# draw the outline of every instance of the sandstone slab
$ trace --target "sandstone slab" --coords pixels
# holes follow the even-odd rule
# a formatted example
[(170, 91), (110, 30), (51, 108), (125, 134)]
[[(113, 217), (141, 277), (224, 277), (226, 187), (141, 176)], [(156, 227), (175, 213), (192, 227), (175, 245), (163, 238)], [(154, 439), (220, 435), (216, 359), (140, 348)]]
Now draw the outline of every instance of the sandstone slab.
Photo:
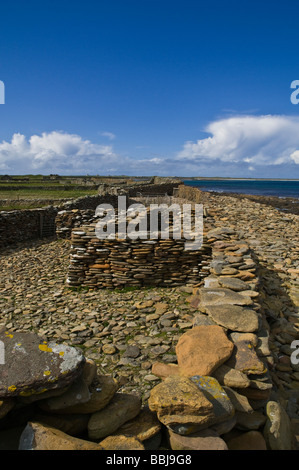
[(22, 332), (13, 332), (3, 331), (0, 335), (1, 342), (3, 340), (5, 351), (5, 364), (0, 366), (0, 397), (17, 396), (28, 396), (45, 392), (49, 390), (62, 388), (69, 385), (81, 374), (85, 361), (85, 357), (76, 348), (65, 345), (45, 341), (40, 337), (32, 333)]
[(169, 377), (153, 388), (151, 391), (148, 403), (150, 410), (156, 412), (159, 420), (165, 425), (171, 428), (175, 428), (175, 432), (185, 434), (197, 431), (199, 426), (205, 426), (214, 416), (212, 403), (207, 399), (202, 391), (198, 388), (196, 384), (186, 377)]
[(85, 450), (103, 450), (103, 448), (98, 444), (70, 436), (69, 435), (49, 426), (38, 423), (29, 422), (27, 425), (20, 438), (19, 450)]
[(182, 450), (190, 451), (195, 450), (228, 450), (227, 444), (225, 442), (216, 432), (210, 429), (205, 429), (203, 430), (188, 436), (183, 436), (175, 433), (169, 430), (169, 441), (171, 449), (179, 451)]
[(137, 450), (141, 451), (145, 449), (142, 443), (137, 439), (133, 437), (130, 437), (122, 435), (117, 435), (119, 436), (110, 436), (101, 441), (99, 445), (104, 449), (102, 450), (115, 450), (117, 451), (122, 450), (126, 451)]
[(169, 363), (155, 362), (152, 367), (152, 374), (163, 379), (170, 376), (174, 375), (178, 376), (181, 375), (181, 371), (180, 367), (176, 364)]
[(224, 364), (218, 368), (214, 371), (213, 375), (219, 382), (221, 384), (228, 387), (246, 388), (250, 386), (250, 381), (247, 375), (240, 371), (230, 367)]
[(240, 371), (246, 374), (252, 374), (261, 375), (266, 373), (267, 369), (262, 361), (258, 358), (253, 345), (250, 341), (242, 340), (235, 343), (233, 352), (230, 358), (226, 363), (227, 366), (231, 367)]
[(219, 276), (217, 279), (221, 286), (221, 287), (233, 290), (238, 292), (241, 291), (246, 291), (248, 288), (248, 284), (240, 279), (226, 276)]
[(219, 383), (215, 378), (207, 376), (194, 376), (189, 379), (195, 383), (198, 387), (204, 394), (208, 400), (212, 403), (213, 407), (213, 417), (210, 422), (210, 426), (212, 425), (216, 425), (225, 421), (229, 421), (233, 418), (235, 411), (234, 407), (230, 399), (225, 390)]
[(133, 437), (142, 442), (152, 438), (160, 432), (161, 428), (161, 424), (157, 418), (156, 413), (152, 412), (147, 408), (143, 408), (140, 412), (134, 419), (127, 422), (120, 427), (113, 435), (120, 435), (128, 437)]
[(86, 431), (89, 419), (89, 415), (79, 414), (58, 414), (42, 413), (42, 412), (34, 415), (35, 422), (48, 426), (52, 427), (63, 432), (72, 436), (77, 436), (81, 434)]
[(202, 375), (210, 375), (231, 356), (233, 349), (233, 344), (227, 337), (222, 327), (215, 325), (195, 326), (181, 336), (176, 346), (177, 361), (183, 375), (187, 376)]
[(87, 385), (81, 377), (78, 377), (71, 385), (66, 392), (56, 397), (52, 397), (45, 401), (39, 402), (39, 406), (43, 409), (50, 412), (64, 412), (64, 410), (72, 407), (76, 407), (76, 405), (84, 404), (90, 400), (90, 393), (89, 389)]
[(259, 322), (257, 313), (254, 310), (237, 305), (228, 305), (224, 304), (222, 305), (212, 305), (206, 306), (206, 311), (213, 321), (219, 325), (231, 330), (239, 332), (255, 332), (258, 328)]
[(232, 290), (224, 288), (216, 288), (212, 289), (208, 288), (202, 288), (200, 291), (200, 303), (199, 308), (204, 308), (208, 305), (238, 305), (243, 306), (252, 304), (251, 298), (240, 294)]
[(95, 440), (104, 438), (113, 433), (126, 422), (136, 417), (141, 409), (141, 402), (140, 398), (134, 395), (123, 393), (116, 393), (115, 395), (108, 405), (103, 409), (92, 414), (88, 423), (88, 434), (90, 439)]
[(56, 397), (58, 399), (52, 398), (44, 402), (39, 402), (39, 407), (44, 410), (53, 413), (70, 414), (74, 413), (81, 414), (88, 414), (93, 413), (102, 409), (111, 401), (118, 388), (118, 383), (114, 378), (110, 376), (98, 375), (96, 380), (88, 389), (88, 399), (75, 403), (71, 404), (63, 400), (64, 396)]

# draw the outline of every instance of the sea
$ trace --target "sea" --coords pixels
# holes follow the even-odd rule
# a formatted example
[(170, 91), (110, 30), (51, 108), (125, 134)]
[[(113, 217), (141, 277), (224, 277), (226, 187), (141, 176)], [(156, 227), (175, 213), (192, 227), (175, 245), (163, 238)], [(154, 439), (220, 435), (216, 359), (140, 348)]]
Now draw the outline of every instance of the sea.
[(225, 179), (202, 179), (200, 180), (184, 180), (184, 184), (196, 187), (204, 191), (209, 191), (223, 193), (237, 193), (250, 195), (267, 196), (272, 196), (282, 198), (288, 198), (299, 199), (299, 180), (265, 180)]

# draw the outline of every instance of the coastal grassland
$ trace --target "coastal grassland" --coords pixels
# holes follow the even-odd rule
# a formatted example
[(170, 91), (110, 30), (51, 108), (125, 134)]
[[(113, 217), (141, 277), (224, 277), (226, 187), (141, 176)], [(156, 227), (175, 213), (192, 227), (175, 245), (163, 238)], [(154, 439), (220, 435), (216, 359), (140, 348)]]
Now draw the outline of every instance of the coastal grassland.
[(4, 176), (0, 177), (0, 210), (31, 209), (46, 206), (57, 201), (89, 195), (96, 195), (99, 183), (95, 177), (60, 177), (57, 175), (49, 176), (35, 175), (27, 175), (25, 176)]

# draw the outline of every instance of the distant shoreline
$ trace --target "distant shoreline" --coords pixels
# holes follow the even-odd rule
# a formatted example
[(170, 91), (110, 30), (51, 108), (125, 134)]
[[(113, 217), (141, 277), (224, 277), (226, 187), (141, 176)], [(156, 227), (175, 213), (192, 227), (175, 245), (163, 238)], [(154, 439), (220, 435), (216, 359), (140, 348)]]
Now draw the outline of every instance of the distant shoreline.
[(260, 195), (252, 195), (244, 193), (225, 192), (219, 193), (219, 192), (200, 190), (209, 197), (209, 195), (213, 195), (220, 199), (223, 198), (231, 197), (242, 200), (243, 199), (247, 199), (257, 203), (264, 204), (272, 207), (286, 214), (289, 213), (299, 215), (299, 200), (291, 197), (264, 196)]
[(240, 178), (220, 177), (182, 177), (180, 178), (183, 182), (188, 180), (193, 181), (209, 180), (213, 181), (213, 180), (217, 181), (221, 180), (238, 181), (289, 181), (293, 182), (295, 181), (299, 181), (299, 179), (295, 179), (277, 178)]

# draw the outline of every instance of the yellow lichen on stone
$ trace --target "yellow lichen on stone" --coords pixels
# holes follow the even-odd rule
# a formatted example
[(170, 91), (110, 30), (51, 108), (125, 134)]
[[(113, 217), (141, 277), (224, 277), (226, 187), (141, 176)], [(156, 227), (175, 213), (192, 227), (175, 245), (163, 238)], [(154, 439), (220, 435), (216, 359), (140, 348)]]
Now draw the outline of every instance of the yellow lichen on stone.
[(11, 339), (13, 338), (13, 335), (8, 332), (5, 332), (6, 336)]
[(39, 347), (40, 350), (46, 352), (52, 352), (52, 349), (48, 347), (47, 343), (45, 344), (40, 344)]
[(8, 387), (8, 391), (13, 392), (16, 390), (16, 386), (14, 385), (12, 385)]
[(19, 395), (23, 397), (28, 397), (32, 395), (38, 395), (43, 393), (47, 391), (47, 389), (46, 388), (39, 391), (37, 391), (33, 389), (29, 389), (21, 391)]

